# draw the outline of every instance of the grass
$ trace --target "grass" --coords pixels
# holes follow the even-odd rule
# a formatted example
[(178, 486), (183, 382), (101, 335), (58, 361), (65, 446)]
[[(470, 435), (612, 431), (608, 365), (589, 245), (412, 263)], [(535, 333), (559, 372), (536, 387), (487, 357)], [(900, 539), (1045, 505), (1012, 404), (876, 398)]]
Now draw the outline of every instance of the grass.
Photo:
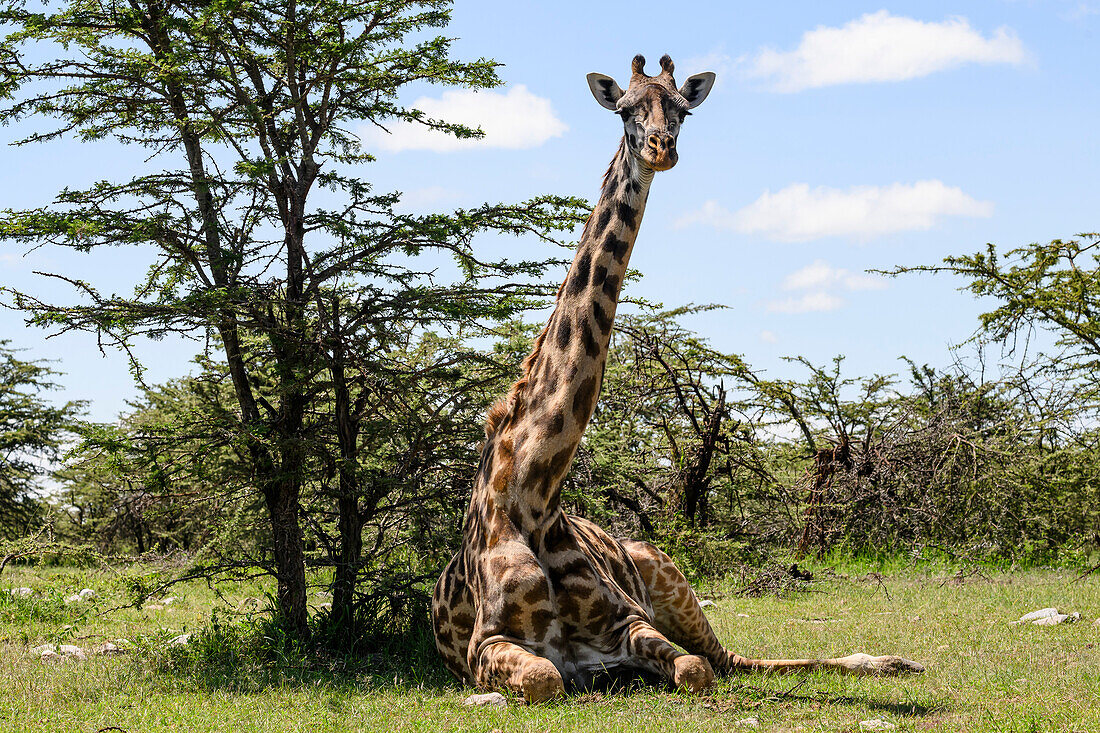
[[(516, 700), (508, 709), (464, 708), (462, 700), (473, 691), (448, 681), (433, 662), (406, 663), (423, 649), (416, 641), (395, 649), (394, 657), (354, 673), (339, 673), (293, 663), (260, 665), (247, 652), (232, 654), (242, 636), (225, 631), (240, 618), (232, 613), (246, 597), (263, 596), (259, 583), (224, 588), (222, 599), (198, 582), (172, 590), (178, 601), (164, 607), (101, 612), (124, 602), (125, 582), (105, 571), (8, 568), (0, 587), (29, 586), (37, 591), (31, 599), (0, 598), (0, 731), (313, 731), (630, 731), (739, 730), (736, 722), (753, 716), (768, 731), (858, 731), (861, 720), (879, 719), (894, 723), (899, 731), (1100, 731), (1100, 625), (1100, 577), (1075, 582), (1072, 571), (1043, 570), (965, 575), (940, 565), (919, 570), (892, 568), (886, 577), (864, 574), (874, 567), (852, 567), (794, 598), (722, 596), (708, 614), (725, 644), (745, 655), (783, 657), (845, 654), (855, 650), (899, 654), (925, 663), (929, 671), (920, 677), (889, 679), (847, 678), (818, 673), (783, 677), (748, 676), (722, 680), (708, 695), (694, 696), (649, 686), (575, 696), (563, 702), (528, 707)], [(50, 641), (88, 646), (120, 636), (135, 643), (135, 652), (117, 657), (91, 657), (85, 662), (45, 666), (28, 649)], [(1007, 623), (1025, 612), (1050, 605), (1084, 614), (1085, 622), (1057, 627), (1011, 626)], [(84, 587), (96, 589), (101, 596), (90, 606), (65, 606), (63, 597)], [(208, 629), (188, 650), (165, 647), (172, 634)], [(218, 608), (218, 630), (210, 632), (213, 609)]]

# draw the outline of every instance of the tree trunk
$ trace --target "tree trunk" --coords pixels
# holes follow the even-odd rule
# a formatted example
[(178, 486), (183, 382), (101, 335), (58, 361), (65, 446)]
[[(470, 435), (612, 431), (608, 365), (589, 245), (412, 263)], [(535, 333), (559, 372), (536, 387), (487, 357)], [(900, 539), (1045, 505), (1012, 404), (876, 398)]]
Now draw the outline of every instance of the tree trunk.
[(295, 640), (306, 642), (310, 636), (307, 611), (307, 593), (304, 556), (299, 519), (299, 487), (296, 477), (282, 477), (269, 483), (264, 493), (271, 523), (276, 576), (278, 584), (277, 599), (280, 614), (286, 630)]
[(340, 538), (339, 557), (336, 564), (333, 588), (333, 602), (331, 616), (338, 636), (350, 638), (354, 633), (354, 597), (361, 558), (363, 521), (359, 510), (358, 453), (359, 418), (351, 402), (347, 384), (338, 313), (338, 304), (334, 304), (333, 320), (336, 336), (331, 365), (334, 390), (334, 406), (339, 448), (339, 467), (338, 526)]
[(691, 457), (684, 473), (684, 487), (682, 493), (683, 509), (689, 526), (696, 527), (696, 514), (699, 510), (699, 526), (705, 526), (707, 521), (707, 503), (706, 494), (709, 484), (708, 471), (717, 446), (724, 410), (726, 392), (720, 388), (717, 402), (711, 413), (701, 436), (700, 444)]

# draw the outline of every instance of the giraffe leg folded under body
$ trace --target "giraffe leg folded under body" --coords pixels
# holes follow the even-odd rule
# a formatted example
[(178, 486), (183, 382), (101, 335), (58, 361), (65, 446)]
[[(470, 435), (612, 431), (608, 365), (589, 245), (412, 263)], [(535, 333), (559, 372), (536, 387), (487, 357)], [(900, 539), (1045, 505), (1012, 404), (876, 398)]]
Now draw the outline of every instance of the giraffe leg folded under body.
[(552, 654), (559, 659), (564, 636), (552, 600), (550, 584), (543, 566), (524, 542), (514, 539), (499, 543), (476, 559), (482, 592), (467, 650), (467, 660), (475, 684), (486, 689), (508, 689), (522, 695), (529, 702), (541, 702), (564, 694), (564, 682), (560, 669), (547, 656)]
[(467, 658), (469, 645), (476, 615), (473, 597), (462, 569), (462, 557), (460, 553), (454, 556), (441, 575), (435, 587), (432, 602), (432, 620), (436, 646), (448, 670), (459, 680), (466, 683), (473, 683), (474, 679)]
[(565, 695), (563, 676), (552, 662), (510, 641), (497, 641), (484, 646), (479, 655), (476, 674), (478, 686), (488, 689), (508, 689), (523, 696), (528, 703), (544, 702)]
[(923, 665), (895, 656), (875, 656), (859, 653), (839, 658), (815, 659), (750, 659), (726, 650), (715, 635), (688, 581), (669, 556), (648, 542), (622, 539), (621, 544), (629, 553), (647, 586), (654, 611), (654, 626), (669, 639), (692, 653), (701, 655), (709, 660), (715, 671), (727, 674), (740, 671), (757, 671), (779, 673), (820, 669), (855, 675), (887, 675), (924, 672)]
[(686, 689), (692, 692), (699, 692), (711, 686), (714, 681), (714, 672), (711, 665), (706, 658), (693, 654), (686, 654), (680, 651), (662, 634), (650, 624), (640, 620), (631, 623), (627, 630), (627, 649), (632, 663), (665, 677), (677, 687)]

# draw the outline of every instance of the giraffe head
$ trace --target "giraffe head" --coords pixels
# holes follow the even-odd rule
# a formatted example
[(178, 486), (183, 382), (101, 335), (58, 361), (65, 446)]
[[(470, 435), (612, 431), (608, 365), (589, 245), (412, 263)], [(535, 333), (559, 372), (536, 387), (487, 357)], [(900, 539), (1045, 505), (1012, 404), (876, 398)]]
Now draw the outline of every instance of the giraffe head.
[(661, 73), (651, 77), (644, 73), (645, 58), (638, 54), (632, 61), (632, 76), (625, 92), (611, 77), (596, 73), (588, 74), (587, 79), (593, 95), (602, 106), (619, 114), (623, 118), (626, 142), (632, 154), (653, 170), (666, 170), (672, 168), (678, 160), (676, 142), (681, 124), (691, 109), (702, 103), (712, 88), (715, 78), (714, 72), (704, 72), (690, 76), (678, 90), (673, 77), (674, 64), (667, 54), (660, 59)]

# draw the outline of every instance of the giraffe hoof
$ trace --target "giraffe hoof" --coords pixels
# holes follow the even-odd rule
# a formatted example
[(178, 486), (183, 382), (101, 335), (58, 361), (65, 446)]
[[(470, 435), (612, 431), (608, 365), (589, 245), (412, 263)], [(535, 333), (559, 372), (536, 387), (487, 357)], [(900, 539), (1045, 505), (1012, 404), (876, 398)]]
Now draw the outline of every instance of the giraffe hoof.
[(551, 661), (544, 659), (540, 659), (531, 664), (523, 671), (521, 684), (524, 698), (528, 704), (545, 702), (555, 698), (564, 696), (565, 692), (562, 676)]
[(701, 692), (713, 685), (715, 677), (713, 670), (708, 660), (700, 656), (686, 654), (675, 658), (674, 663), (674, 683), (677, 688), (683, 688), (694, 693)]
[(880, 657), (875, 660), (878, 668), (877, 673), (883, 675), (891, 675), (914, 674), (923, 673), (925, 670), (924, 666), (916, 662), (895, 656)]

